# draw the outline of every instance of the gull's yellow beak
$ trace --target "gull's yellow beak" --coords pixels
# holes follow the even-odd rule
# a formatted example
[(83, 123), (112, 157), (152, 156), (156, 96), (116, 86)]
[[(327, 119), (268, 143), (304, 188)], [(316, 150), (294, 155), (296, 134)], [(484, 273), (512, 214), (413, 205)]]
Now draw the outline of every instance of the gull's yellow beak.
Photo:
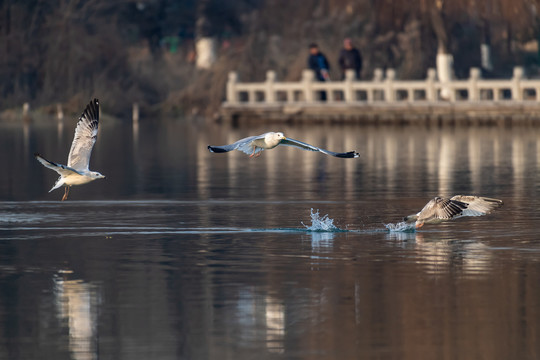
[(287, 139), (284, 135), (282, 140), (286, 140)]

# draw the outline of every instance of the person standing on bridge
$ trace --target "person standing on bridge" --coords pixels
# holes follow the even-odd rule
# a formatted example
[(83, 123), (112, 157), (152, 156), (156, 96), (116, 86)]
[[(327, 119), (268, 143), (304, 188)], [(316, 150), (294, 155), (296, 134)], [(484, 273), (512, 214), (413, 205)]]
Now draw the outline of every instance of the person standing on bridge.
[[(315, 73), (315, 77), (320, 81), (330, 81), (330, 76), (329, 74), (330, 66), (326, 57), (319, 49), (317, 44), (313, 43), (309, 45), (309, 50), (310, 54), (308, 58), (308, 67)], [(326, 101), (326, 92), (321, 90), (320, 95), (320, 101)]]
[(319, 49), (318, 44), (312, 43), (309, 47), (310, 54), (308, 58), (308, 65), (309, 69), (313, 70), (316, 78), (320, 81), (330, 81), (329, 70), (330, 70), (330, 66), (326, 57)]
[(339, 59), (339, 63), (341, 71), (342, 79), (345, 79), (345, 72), (350, 69), (355, 72), (355, 77), (357, 80), (360, 79), (362, 67), (362, 57), (358, 49), (353, 46), (350, 38), (346, 38), (343, 43), (343, 47), (340, 52)]

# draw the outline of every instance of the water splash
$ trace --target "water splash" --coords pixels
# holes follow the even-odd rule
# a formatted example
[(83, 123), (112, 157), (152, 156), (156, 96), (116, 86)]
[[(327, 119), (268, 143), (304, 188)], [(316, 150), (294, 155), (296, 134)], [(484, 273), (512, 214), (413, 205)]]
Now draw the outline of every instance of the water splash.
[(414, 232), (416, 231), (414, 222), (399, 222), (399, 223), (392, 224), (394, 223), (384, 224), (384, 225), (390, 233), (391, 232)]
[(334, 219), (329, 218), (327, 214), (321, 217), (318, 208), (315, 213), (312, 207), (310, 211), (311, 213), (311, 227), (301, 222), (303, 226), (305, 226), (307, 230), (314, 231), (325, 232), (342, 231), (338, 227), (333, 224)]

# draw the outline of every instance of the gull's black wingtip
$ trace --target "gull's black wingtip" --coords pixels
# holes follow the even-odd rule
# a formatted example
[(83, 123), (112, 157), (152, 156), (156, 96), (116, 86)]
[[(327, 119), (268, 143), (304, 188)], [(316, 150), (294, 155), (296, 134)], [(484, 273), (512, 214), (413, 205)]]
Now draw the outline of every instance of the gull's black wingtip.
[(349, 151), (351, 152), (341, 153), (337, 154), (336, 157), (345, 158), (357, 158), (361, 155), (360, 154), (354, 151)]
[(207, 147), (210, 152), (217, 153), (222, 153), (227, 152), (227, 151), (218, 147), (215, 147), (208, 145), (208, 147)]
[(85, 117), (89, 120), (95, 120), (99, 121), (99, 101), (96, 97), (89, 102), (80, 116), (79, 119), (85, 118)]

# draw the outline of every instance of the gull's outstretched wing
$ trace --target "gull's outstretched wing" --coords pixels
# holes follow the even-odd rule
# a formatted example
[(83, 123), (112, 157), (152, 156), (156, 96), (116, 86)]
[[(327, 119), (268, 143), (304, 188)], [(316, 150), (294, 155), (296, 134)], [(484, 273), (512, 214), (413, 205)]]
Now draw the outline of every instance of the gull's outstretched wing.
[(504, 205), (502, 200), (484, 197), (474, 196), (456, 195), (451, 198), (452, 201), (459, 201), (468, 205), (467, 208), (463, 212), (462, 216), (479, 216), (489, 214), (493, 210)]
[(286, 138), (280, 142), (280, 145), (292, 146), (298, 148), (305, 150), (322, 152), (322, 153), (336, 157), (343, 158), (356, 158), (360, 156), (357, 152), (353, 151), (342, 153), (338, 153), (323, 149), (317, 147), (291, 138)]
[(436, 197), (426, 204), (419, 214), (418, 213), (417, 221), (422, 222), (427, 222), (434, 219), (443, 220), (447, 220), (462, 216), (463, 211), (467, 208), (467, 204), (463, 202), (457, 200), (453, 200), (445, 198)]
[(55, 163), (44, 158), (38, 153), (33, 154), (39, 162), (46, 167), (50, 169), (55, 171), (62, 176), (63, 175), (67, 175), (75, 173), (79, 173), (76, 170), (71, 168), (64, 165)]
[(75, 130), (75, 134), (69, 154), (68, 159), (68, 166), (76, 170), (81, 171), (88, 170), (91, 153), (93, 147), (97, 139), (99, 119), (99, 104), (98, 99), (93, 99), (88, 105), (80, 117), (77, 126)]
[[(239, 140), (232, 144), (220, 146), (214, 146), (208, 145), (208, 151), (215, 153), (221, 153), (228, 152), (234, 150), (238, 150), (250, 155), (254, 152), (253, 148), (252, 141), (259, 139), (264, 139), (266, 132), (265, 134), (254, 136), (244, 138)], [(263, 149), (257, 147), (255, 153), (262, 151)]]

